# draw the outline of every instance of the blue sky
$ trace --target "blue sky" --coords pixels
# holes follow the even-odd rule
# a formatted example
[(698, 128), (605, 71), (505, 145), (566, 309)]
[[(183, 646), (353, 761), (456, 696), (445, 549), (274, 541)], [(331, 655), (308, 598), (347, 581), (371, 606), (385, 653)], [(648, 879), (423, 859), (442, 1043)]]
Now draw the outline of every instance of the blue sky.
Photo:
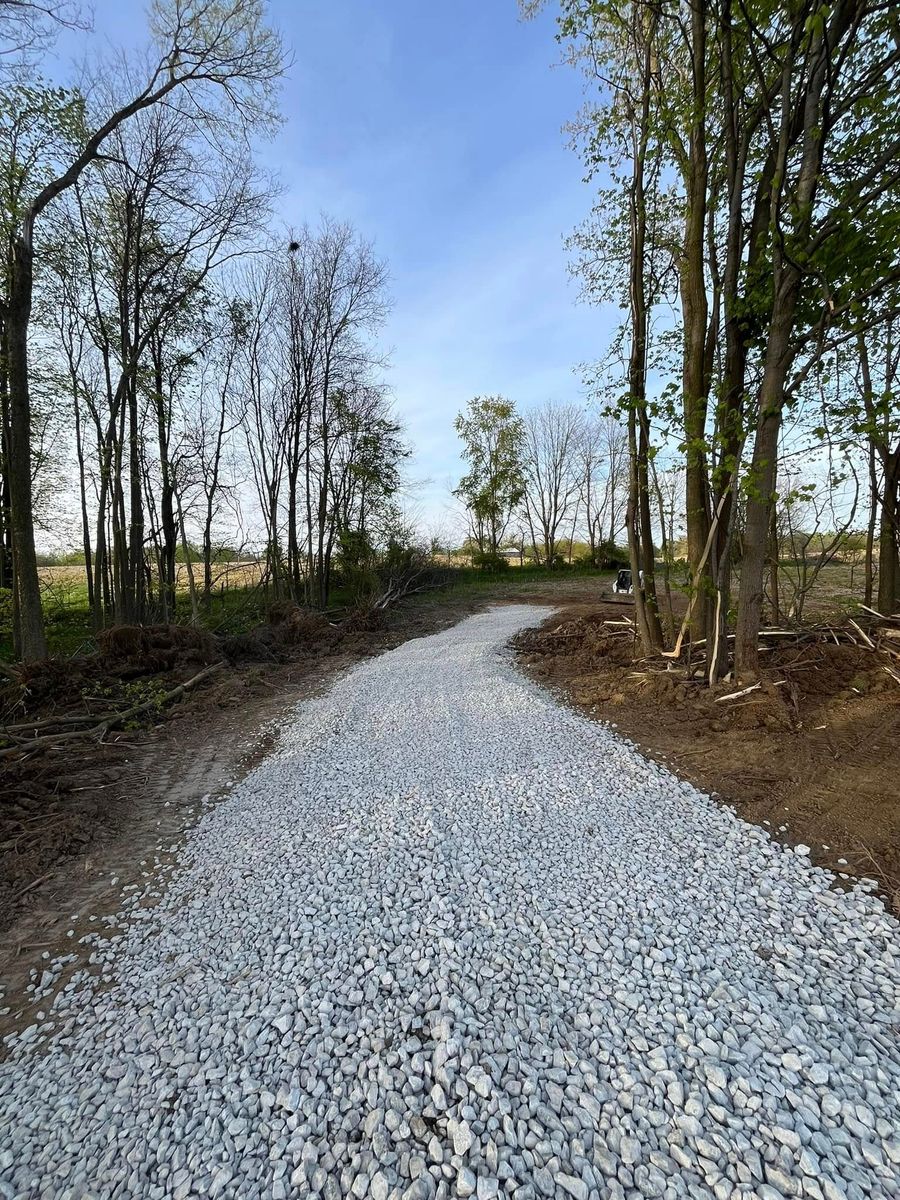
[(351, 220), (389, 262), (395, 306), (386, 337), (394, 352), (389, 379), (416, 453), (412, 475), (431, 481), (420, 490), (420, 504), (428, 520), (448, 505), (448, 494), (462, 470), (452, 419), (474, 394), (503, 392), (523, 408), (548, 398), (578, 399), (582, 392), (575, 365), (600, 354), (608, 338), (609, 322), (598, 310), (576, 304), (576, 286), (567, 276), (563, 236), (588, 212), (591, 194), (562, 128), (582, 104), (582, 80), (572, 68), (559, 66), (552, 7), (537, 21), (520, 22), (515, 0), (456, 0), (448, 5), (401, 0), (277, 0), (271, 8), (296, 57), (283, 95), (286, 126), (267, 154), (279, 168), (286, 190), (280, 206), (289, 223), (314, 220), (320, 211)]
[[(427, 525), (455, 504), (448, 495), (462, 471), (452, 419), (474, 394), (503, 393), (523, 409), (547, 399), (578, 400), (582, 393), (577, 364), (602, 354), (617, 316), (576, 303), (577, 285), (568, 278), (563, 238), (590, 210), (591, 191), (562, 128), (582, 104), (582, 79), (573, 68), (558, 65), (553, 3), (536, 21), (520, 21), (515, 0), (458, 0), (441, 4), (420, 0), (271, 0), (270, 11), (294, 56), (281, 99), (286, 122), (276, 141), (260, 151), (284, 182), (279, 211), (286, 224), (315, 223), (320, 213), (351, 221), (389, 262), (394, 309), (384, 338), (393, 351), (389, 381), (415, 453), (410, 475), (421, 483), (416, 501)], [(94, 0), (94, 33), (118, 46), (139, 39), (146, 27), (140, 0)]]

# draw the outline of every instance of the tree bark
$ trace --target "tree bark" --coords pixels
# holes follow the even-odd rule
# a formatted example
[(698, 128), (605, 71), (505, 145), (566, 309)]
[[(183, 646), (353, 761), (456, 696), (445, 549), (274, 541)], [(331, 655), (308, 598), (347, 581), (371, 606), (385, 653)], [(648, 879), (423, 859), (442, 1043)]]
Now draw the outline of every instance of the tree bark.
[(0, 587), (13, 589), (15, 585), (13, 569), (13, 556), (11, 535), (8, 464), (11, 456), (9, 434), (8, 337), (5, 304), (0, 312)]
[(798, 273), (790, 268), (785, 292), (776, 302), (776, 307), (768, 342), (767, 355), (759, 402), (760, 409), (749, 479), (751, 490), (748, 496), (740, 581), (735, 653), (735, 669), (738, 680), (753, 679), (758, 675), (758, 636), (761, 623), (764, 587), (763, 583), (770, 529), (770, 514), (775, 499), (778, 448), (786, 377), (792, 357), (790, 343), (799, 284)]
[(79, 471), (79, 495), (81, 516), (83, 549), (85, 560), (85, 571), (87, 583), (88, 607), (93, 612), (95, 604), (89, 517), (88, 515), (84, 452), (78, 391), (76, 389), (73, 400), (77, 458)]
[(160, 591), (163, 621), (174, 620), (176, 608), (176, 563), (179, 526), (175, 511), (175, 482), (169, 454), (170, 428), (170, 406), (164, 392), (163, 349), (161, 339), (156, 337), (152, 344), (154, 386), (161, 479), (160, 496), (160, 521), (162, 536), (160, 551)]
[(645, 653), (649, 654), (662, 648), (663, 641), (655, 587), (655, 571), (649, 488), (649, 420), (646, 403), (646, 379), (648, 320), (646, 288), (646, 219), (645, 166), (649, 135), (649, 109), (652, 31), (644, 14), (636, 15), (641, 48), (644, 88), (641, 110), (632, 115), (634, 144), (631, 185), (629, 191), (631, 245), (629, 293), (631, 322), (631, 341), (629, 361), (629, 437), (630, 463), (628, 517), (629, 548), (637, 622)]
[(898, 508), (900, 504), (900, 450), (882, 456), (883, 480), (879, 528), (878, 585), (878, 610), (885, 615), (891, 615), (896, 611), (900, 597), (900, 562), (898, 555)]
[(867, 524), (864, 559), (864, 604), (871, 606), (873, 597), (874, 583), (874, 554), (875, 532), (878, 520), (879, 500), (877, 480), (875, 448), (870, 437), (868, 449), (869, 493), (869, 515)]
[(29, 386), (28, 333), (31, 311), (33, 276), (32, 228), (27, 222), (22, 232), (13, 242), (9, 300), (6, 313), (9, 391), (9, 457), (7, 471), (9, 484), (10, 522), (14, 558), (17, 613), (17, 638), (19, 654), (25, 662), (46, 658), (47, 652), (35, 542), (32, 486), (31, 413)]
[[(707, 117), (706, 79), (706, 0), (693, 0), (690, 7), (691, 29), (692, 112), (685, 183), (686, 210), (680, 279), (684, 336), (682, 384), (685, 440), (685, 494), (687, 550), (692, 577), (701, 561), (710, 528), (708, 468), (705, 436), (709, 397), (709, 374), (707, 368), (708, 304), (704, 257), (706, 233), (708, 166), (705, 129)], [(711, 589), (707, 570), (700, 574), (701, 595), (695, 607), (691, 635), (699, 640), (707, 635), (709, 625)]]
[(780, 624), (782, 620), (779, 571), (780, 563), (780, 545), (778, 533), (776, 506), (771, 504), (769, 514), (769, 547), (768, 552), (770, 588), (772, 618), (776, 624)]

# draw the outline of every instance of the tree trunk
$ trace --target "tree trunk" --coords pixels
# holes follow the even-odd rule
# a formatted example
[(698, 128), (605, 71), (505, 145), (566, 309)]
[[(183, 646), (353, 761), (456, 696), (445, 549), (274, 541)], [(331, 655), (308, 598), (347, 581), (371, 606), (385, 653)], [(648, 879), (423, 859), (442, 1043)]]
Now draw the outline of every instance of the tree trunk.
[(288, 480), (287, 546), (287, 564), (291, 597), (299, 604), (301, 598), (301, 580), (297, 517), (297, 487), (299, 468), (299, 462), (295, 457), (289, 465)]
[(879, 509), (879, 499), (877, 477), (875, 448), (870, 436), (868, 448), (869, 484), (869, 514), (866, 535), (864, 562), (864, 604), (872, 606), (874, 580), (874, 553), (875, 531), (877, 525)]
[(642, 648), (645, 654), (650, 654), (653, 650), (653, 637), (649, 622), (643, 591), (640, 587), (641, 553), (638, 510), (639, 506), (639, 486), (637, 465), (638, 459), (638, 447), (636, 415), (633, 408), (628, 415), (629, 461), (629, 486), (626, 510), (627, 524), (627, 537), (635, 607), (635, 621)]
[(189, 546), (186, 535), (184, 517), (181, 505), (180, 498), (176, 495), (178, 524), (185, 560), (185, 564), (188, 583), (192, 617), (192, 624), (199, 625), (199, 609), (197, 591), (193, 568), (190, 558)]
[(129, 621), (131, 604), (129, 597), (130, 584), (128, 567), (129, 559), (125, 502), (123, 486), (124, 473), (123, 469), (127, 403), (122, 403), (118, 423), (118, 434), (114, 449), (114, 462), (111, 481), (111, 543), (113, 551), (111, 572), (115, 614), (115, 618), (119, 623)]
[(8, 462), (11, 456), (9, 440), (9, 394), (7, 365), (9, 356), (8, 351), (7, 325), (4, 311), (0, 316), (0, 406), (0, 587), (13, 589), (15, 585), (13, 570), (13, 558), (10, 519), (10, 514)]
[(790, 335), (792, 331), (800, 276), (788, 269), (788, 285), (782, 296), (776, 296), (776, 309), (770, 331), (765, 368), (759, 400), (759, 417), (749, 478), (751, 490), (747, 500), (743, 555), (741, 565), (738, 618), (736, 631), (735, 666), (737, 679), (755, 679), (758, 674), (758, 637), (761, 621), (764, 588), (763, 584), (769, 538), (771, 509), (774, 503), (777, 474), (777, 457), (786, 377), (791, 359)]
[[(9, 518), (9, 486), (8, 473), (4, 465), (2, 474), (0, 478), (0, 588), (11, 589), (15, 586), (12, 565), (12, 551), (11, 532)], [(9, 454), (8, 447), (8, 428), (4, 421), (3, 436), (3, 448), (2, 455), (4, 464), (8, 459)]]
[(772, 618), (775, 624), (780, 624), (782, 619), (780, 596), (780, 581), (779, 577), (780, 555), (780, 549), (777, 525), (777, 514), (774, 502), (770, 507), (769, 522), (769, 571)]
[(671, 542), (667, 529), (666, 511), (657, 473), (654, 465), (652, 471), (653, 486), (658, 508), (662, 558), (663, 562), (663, 583), (666, 606), (667, 630), (674, 632), (675, 624), (672, 600), (670, 574), (671, 576)]
[(179, 524), (175, 510), (175, 484), (169, 453), (170, 419), (169, 406), (165, 396), (162, 357), (162, 346), (158, 342), (153, 347), (155, 397), (161, 480), (160, 499), (160, 522), (162, 534), (162, 543), (160, 549), (160, 595), (164, 621), (174, 620), (176, 611), (176, 564)]
[[(707, 457), (705, 440), (709, 390), (709, 376), (707, 368), (708, 304), (704, 254), (705, 250), (708, 168), (705, 134), (706, 110), (706, 0), (693, 0), (690, 9), (693, 107), (685, 182), (686, 210), (680, 284), (684, 333), (682, 385), (685, 440), (685, 504), (688, 561), (693, 578), (703, 557), (710, 527)], [(698, 640), (706, 636), (709, 624), (711, 591), (708, 569), (699, 572), (701, 594), (695, 604), (691, 635)]]
[(31, 242), (31, 229), (27, 228), (13, 243), (10, 291), (6, 317), (8, 345), (9, 407), (9, 458), (6, 465), (9, 484), (10, 521), (14, 558), (18, 645), (19, 653), (24, 662), (46, 658), (47, 650), (34, 536), (34, 520), (32, 488), (31, 419), (27, 338), (32, 299), (33, 252)]
[(127, 570), (129, 583), (130, 610), (128, 619), (141, 624), (145, 618), (145, 594), (143, 564), (144, 560), (144, 525), (140, 454), (140, 435), (137, 378), (130, 379), (128, 401), (129, 460), (129, 509)]
[(79, 472), (79, 493), (81, 516), (83, 545), (89, 609), (93, 612), (95, 607), (90, 530), (87, 501), (84, 452), (78, 396), (77, 390), (74, 397), (74, 409), (76, 449)]
[(649, 488), (650, 435), (646, 401), (646, 377), (648, 322), (645, 270), (646, 223), (645, 162), (649, 137), (649, 97), (652, 31), (646, 25), (647, 18), (642, 12), (637, 17), (643, 57), (644, 92), (641, 111), (632, 115), (635, 148), (630, 189), (630, 292), (631, 342), (629, 364), (629, 441), (630, 461), (628, 519), (629, 547), (637, 622), (645, 654), (661, 649), (663, 642), (655, 587), (653, 546)]
[(900, 503), (900, 449), (892, 453), (884, 455), (882, 459), (884, 472), (879, 530), (878, 610), (885, 615), (891, 615), (897, 610), (900, 593), (900, 562), (898, 556), (898, 507)]
[(313, 563), (314, 559), (313, 538), (312, 483), (312, 408), (310, 404), (310, 410), (306, 421), (304, 433), (304, 478), (306, 513), (306, 567), (305, 590), (306, 602), (308, 606), (313, 607)]

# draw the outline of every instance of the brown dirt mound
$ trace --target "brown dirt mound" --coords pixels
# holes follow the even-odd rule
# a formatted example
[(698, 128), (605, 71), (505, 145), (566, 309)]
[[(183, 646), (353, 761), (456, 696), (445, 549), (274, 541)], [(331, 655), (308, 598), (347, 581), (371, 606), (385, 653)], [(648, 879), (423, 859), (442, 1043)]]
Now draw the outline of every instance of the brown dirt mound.
[(295, 601), (289, 600), (276, 600), (269, 606), (266, 619), (269, 625), (276, 626), (281, 624), (290, 619), (293, 614), (299, 611), (299, 607)]
[(381, 632), (388, 627), (388, 617), (385, 610), (363, 605), (349, 611), (341, 623), (341, 628), (349, 634)]
[(3, 715), (3, 722), (26, 718), (34, 713), (57, 708), (61, 709), (80, 703), (84, 690), (106, 674), (98, 659), (93, 657), (71, 660), (51, 660), (23, 665), (19, 670), (19, 680), (7, 683), (0, 691), (0, 709)]
[(279, 621), (273, 622), (281, 642), (285, 645), (318, 649), (330, 647), (335, 642), (338, 632), (321, 612), (294, 605), (284, 613)]
[(120, 677), (151, 672), (167, 672), (182, 666), (207, 665), (215, 661), (219, 653), (216, 639), (206, 630), (198, 627), (169, 624), (140, 626), (128, 625), (114, 626), (99, 633), (97, 637), (99, 659), (105, 668), (114, 670)]
[[(236, 663), (263, 662), (280, 662), (299, 653), (307, 658), (333, 652), (340, 642), (340, 629), (332, 625), (322, 613), (298, 605), (291, 601), (279, 601), (270, 606), (267, 623), (245, 633), (223, 638), (222, 651), (229, 660)], [(293, 652), (290, 656), (287, 651), (288, 647)]]

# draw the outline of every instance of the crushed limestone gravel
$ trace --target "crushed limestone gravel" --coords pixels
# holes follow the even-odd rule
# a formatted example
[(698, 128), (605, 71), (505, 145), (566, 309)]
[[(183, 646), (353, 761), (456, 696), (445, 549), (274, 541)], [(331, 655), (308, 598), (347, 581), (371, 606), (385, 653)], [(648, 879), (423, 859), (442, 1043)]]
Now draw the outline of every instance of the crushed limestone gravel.
[(517, 672), (504, 645), (546, 610), (502, 607), (361, 665), (294, 712), (275, 751), (191, 830), (166, 888), (151, 879), (145, 896), (129, 893), (113, 930), (90, 935), (90, 961), (47, 1006), (47, 1018), (10, 1040), (0, 1075), (0, 1196), (8, 1198), (358, 1198), (420, 1200), (443, 1197), (635, 1200), (713, 1197), (717, 1200), (896, 1200), (900, 1193), (900, 949), (897, 925), (863, 886), (839, 893), (830, 876), (647, 759), (619, 735), (562, 707)]

